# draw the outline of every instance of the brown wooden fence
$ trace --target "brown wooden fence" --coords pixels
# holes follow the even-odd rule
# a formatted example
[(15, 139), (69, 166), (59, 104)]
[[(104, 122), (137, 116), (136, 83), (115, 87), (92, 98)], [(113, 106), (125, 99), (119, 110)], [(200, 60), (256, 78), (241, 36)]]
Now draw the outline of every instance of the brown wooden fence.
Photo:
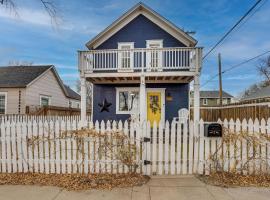
[[(270, 99), (261, 99), (263, 100), (250, 101), (246, 101), (244, 102), (225, 105), (222, 107), (201, 107), (200, 111), (200, 115), (203, 120), (211, 122), (212, 121), (216, 121), (220, 118), (222, 120), (227, 119), (231, 119), (236, 120), (238, 117), (241, 121), (245, 118), (247, 119), (252, 118), (250, 119), (255, 120), (257, 118), (260, 120), (264, 118), (264, 119), (268, 119), (270, 116)], [(193, 119), (193, 108), (191, 107), (190, 109), (191, 119)]]
[[(60, 116), (67, 116), (80, 115), (80, 109), (78, 108), (60, 107), (54, 106), (50, 106), (36, 107), (26, 106), (26, 114), (31, 115), (39, 115), (46, 116), (50, 115), (51, 116), (55, 115)], [(88, 110), (87, 113), (90, 114), (90, 110)]]

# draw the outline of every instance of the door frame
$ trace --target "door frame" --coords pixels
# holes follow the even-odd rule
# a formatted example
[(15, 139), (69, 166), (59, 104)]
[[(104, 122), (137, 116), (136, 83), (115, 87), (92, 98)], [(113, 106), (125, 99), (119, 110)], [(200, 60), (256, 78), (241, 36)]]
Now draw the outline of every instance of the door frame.
[[(160, 122), (161, 121), (164, 126), (165, 124), (165, 92), (166, 88), (146, 88), (146, 101), (148, 101), (148, 92), (161, 92), (161, 105), (162, 103), (161, 108), (161, 118)], [(148, 109), (146, 106), (146, 110), (148, 111)], [(147, 117), (147, 111), (146, 113), (146, 119)], [(145, 105), (148, 106), (148, 104)], [(147, 120), (148, 122), (148, 119)]]

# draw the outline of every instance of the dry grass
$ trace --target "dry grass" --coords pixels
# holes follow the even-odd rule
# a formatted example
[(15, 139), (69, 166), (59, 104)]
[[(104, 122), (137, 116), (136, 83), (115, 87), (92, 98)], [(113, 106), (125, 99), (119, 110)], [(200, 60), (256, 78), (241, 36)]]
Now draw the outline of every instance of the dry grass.
[(148, 182), (149, 177), (138, 174), (93, 174), (89, 175), (73, 174), (53, 174), (31, 173), (16, 173), (12, 174), (4, 173), (0, 173), (0, 185), (30, 185), (51, 186), (55, 186), (69, 190), (76, 190), (99, 189), (112, 189), (116, 187), (131, 187), (135, 186), (142, 185)]
[(238, 187), (236, 186), (249, 187), (253, 186), (256, 187), (270, 187), (270, 176), (269, 174), (243, 175), (238, 173), (220, 172), (215, 172), (217, 173), (212, 173), (208, 176), (202, 175), (198, 177), (201, 180), (207, 184), (224, 187)]

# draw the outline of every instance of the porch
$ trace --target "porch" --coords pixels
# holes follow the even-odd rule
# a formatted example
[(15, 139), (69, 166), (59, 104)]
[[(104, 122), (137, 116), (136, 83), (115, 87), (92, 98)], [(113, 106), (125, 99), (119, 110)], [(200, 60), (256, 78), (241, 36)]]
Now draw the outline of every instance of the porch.
[(81, 77), (81, 114), (83, 120), (86, 113), (85, 108), (86, 95), (85, 94), (85, 83), (88, 81), (94, 84), (139, 84), (139, 119), (142, 122), (147, 120), (147, 110), (146, 101), (147, 95), (146, 88), (146, 84), (151, 83), (189, 83), (194, 80), (195, 102), (194, 116), (195, 121), (199, 121), (199, 102), (197, 101), (199, 98), (199, 78), (201, 67), (202, 48), (198, 47), (182, 47), (178, 48), (134, 48), (114, 49), (82, 51), (79, 51), (79, 69)]

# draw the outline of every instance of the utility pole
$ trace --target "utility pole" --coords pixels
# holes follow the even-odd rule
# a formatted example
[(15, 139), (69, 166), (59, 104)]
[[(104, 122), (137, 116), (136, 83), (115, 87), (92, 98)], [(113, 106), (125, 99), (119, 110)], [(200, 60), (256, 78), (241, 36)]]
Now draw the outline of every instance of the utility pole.
[(218, 60), (219, 76), (219, 95), (220, 103), (219, 107), (220, 106), (219, 113), (219, 117), (222, 121), (222, 103), (223, 105), (222, 100), (222, 96), (223, 98), (222, 93), (222, 68), (221, 59), (221, 55), (219, 52), (218, 56)]
[(219, 94), (220, 102), (220, 106), (221, 108), (223, 104), (222, 101), (223, 98), (222, 93), (222, 68), (221, 59), (221, 55), (219, 52), (218, 56), (218, 60), (219, 74)]

